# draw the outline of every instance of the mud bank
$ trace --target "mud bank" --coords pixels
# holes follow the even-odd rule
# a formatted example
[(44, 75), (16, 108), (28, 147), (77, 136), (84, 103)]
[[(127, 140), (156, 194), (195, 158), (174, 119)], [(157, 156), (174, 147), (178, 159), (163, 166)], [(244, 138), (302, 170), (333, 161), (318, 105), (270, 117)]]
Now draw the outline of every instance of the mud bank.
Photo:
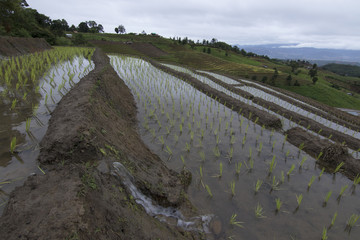
[(288, 135), (287, 141), (296, 146), (304, 145), (303, 151), (304, 151), (313, 157), (318, 158), (317, 163), (322, 166), (326, 168), (327, 171), (332, 173), (339, 164), (343, 162), (344, 164), (340, 170), (342, 173), (351, 179), (354, 179), (360, 172), (360, 164), (359, 160), (355, 159), (348, 154), (347, 148), (341, 145), (336, 143), (332, 143), (326, 139), (320, 139), (319, 137), (315, 136), (300, 128), (296, 127), (289, 130), (285, 133)]
[(250, 120), (254, 121), (257, 119), (258, 124), (263, 125), (270, 129), (281, 129), (282, 125), (280, 119), (274, 116), (242, 102), (231, 97), (222, 92), (215, 89), (201, 82), (195, 78), (190, 75), (186, 73), (179, 72), (149, 59), (145, 59), (148, 61), (154, 66), (168, 73), (186, 81), (190, 84), (195, 88), (209, 96), (214, 99), (215, 99), (231, 108), (235, 111), (240, 112), (248, 119), (250, 115)]
[(8, 37), (0, 37), (0, 58), (1, 56), (5, 57), (14, 56), (32, 53), (49, 49), (53, 48), (45, 41), (47, 40), (40, 38), (30, 38)]
[(187, 231), (174, 221), (161, 221), (147, 214), (144, 208), (138, 204), (127, 185), (114, 172), (114, 162), (120, 162), (133, 177), (133, 184), (143, 194), (151, 198), (154, 204), (179, 210), (186, 219), (197, 215), (186, 197), (186, 185), (190, 176), (187, 172), (180, 174), (168, 169), (157, 155), (155, 155), (145, 146), (137, 132), (136, 107), (133, 97), (127, 87), (110, 65), (108, 57), (96, 49), (93, 58), (96, 67), (71, 90), (61, 101), (52, 114), (47, 132), (41, 143), (41, 150), (38, 160), (46, 175), (30, 176), (23, 186), (18, 188), (12, 192), (7, 206), (0, 220), (0, 236), (4, 239), (202, 239), (205, 233), (199, 231)]

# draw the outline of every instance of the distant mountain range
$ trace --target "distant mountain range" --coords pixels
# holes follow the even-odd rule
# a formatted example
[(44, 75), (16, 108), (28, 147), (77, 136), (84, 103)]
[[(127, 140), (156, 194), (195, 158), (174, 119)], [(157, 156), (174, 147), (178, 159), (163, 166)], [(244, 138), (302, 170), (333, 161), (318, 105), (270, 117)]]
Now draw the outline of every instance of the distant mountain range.
[(307, 60), (316, 60), (310, 62), (315, 62), (320, 65), (324, 65), (328, 63), (338, 63), (358, 65), (360, 66), (360, 50), (351, 50), (329, 49), (321, 49), (317, 48), (305, 47), (298, 48), (296, 44), (266, 44), (264, 45), (237, 45), (240, 49), (244, 49), (246, 51), (255, 53), (259, 55), (266, 55), (271, 58), (284, 59), (291, 59), (298, 60), (296, 59)]

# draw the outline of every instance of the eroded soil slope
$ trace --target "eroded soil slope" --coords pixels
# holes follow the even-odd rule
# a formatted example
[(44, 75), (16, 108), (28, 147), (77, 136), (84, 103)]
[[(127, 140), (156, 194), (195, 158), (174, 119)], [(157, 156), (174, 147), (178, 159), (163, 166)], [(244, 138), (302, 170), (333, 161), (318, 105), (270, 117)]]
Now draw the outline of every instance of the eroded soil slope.
[(30, 38), (8, 37), (0, 37), (0, 56), (6, 56), (4, 57), (13, 56), (27, 54), (45, 50), (53, 48), (44, 40), (46, 39), (38, 38)]

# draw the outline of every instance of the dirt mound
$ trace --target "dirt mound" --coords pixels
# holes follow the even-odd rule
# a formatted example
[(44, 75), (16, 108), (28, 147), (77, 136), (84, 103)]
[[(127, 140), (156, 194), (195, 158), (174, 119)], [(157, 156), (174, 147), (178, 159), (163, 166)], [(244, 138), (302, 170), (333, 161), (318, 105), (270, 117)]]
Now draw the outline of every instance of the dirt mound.
[(314, 158), (318, 158), (317, 163), (325, 167), (328, 172), (333, 172), (338, 165), (342, 162), (345, 164), (341, 167), (341, 172), (351, 179), (354, 179), (360, 172), (360, 162), (352, 157), (348, 152), (346, 146), (343, 146), (337, 143), (333, 143), (326, 139), (321, 139), (298, 127), (296, 127), (287, 131), (286, 134), (288, 135), (287, 140), (292, 144), (298, 147), (302, 144), (304, 146), (303, 150)]
[(167, 55), (167, 53), (160, 49), (150, 43), (145, 43), (135, 42), (131, 44), (131, 47), (136, 50), (151, 58), (156, 58), (161, 57)]
[(9, 37), (0, 37), (0, 55), (8, 57), (9, 56), (13, 56), (20, 55), (37, 52), (37, 51), (41, 51), (52, 48), (46, 41), (45, 39), (39, 38), (29, 38)]
[(147, 214), (144, 208), (138, 204), (130, 193), (128, 187), (113, 174), (113, 162), (119, 162), (126, 167), (133, 177), (135, 186), (145, 195), (152, 198), (153, 202), (164, 207), (170, 206), (181, 210), (185, 216), (193, 215), (194, 211), (185, 197), (184, 186), (181, 180), (181, 175), (167, 168), (158, 156), (154, 155), (143, 143), (136, 130), (136, 108), (133, 97), (127, 87), (110, 65), (108, 57), (97, 50), (94, 55), (95, 69), (84, 78), (62, 99), (52, 115), (46, 135), (42, 140), (39, 161), (47, 175), (29, 177), (23, 187), (18, 188), (12, 193), (8, 204), (0, 221), (0, 235), (6, 239), (200, 239), (200, 232), (186, 232), (175, 224), (161, 222)]

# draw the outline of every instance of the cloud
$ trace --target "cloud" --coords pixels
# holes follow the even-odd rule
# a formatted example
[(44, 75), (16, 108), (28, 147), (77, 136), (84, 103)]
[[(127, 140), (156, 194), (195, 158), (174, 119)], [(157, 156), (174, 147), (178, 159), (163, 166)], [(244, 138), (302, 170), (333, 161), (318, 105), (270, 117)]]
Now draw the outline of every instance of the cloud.
[(127, 31), (139, 33), (143, 30), (147, 32), (156, 32), (165, 37), (188, 37), (195, 40), (209, 39), (213, 38), (233, 44), (278, 43), (300, 42), (302, 44), (311, 44), (318, 47), (338, 47), (359, 49), (360, 32), (358, 30), (360, 1), (354, 0), (305, 0), (301, 1), (289, 0), (275, 0), (271, 1), (263, 0), (254, 1), (250, 0), (225, 0), (221, 1), (187, 0), (180, 1), (158, 0), (106, 0), (100, 1), (90, 0), (64, 1), (28, 0), (29, 6), (54, 19), (65, 19), (71, 24), (78, 25), (81, 21), (94, 20), (103, 25), (106, 32), (114, 32), (114, 28), (120, 24), (124, 25)]

